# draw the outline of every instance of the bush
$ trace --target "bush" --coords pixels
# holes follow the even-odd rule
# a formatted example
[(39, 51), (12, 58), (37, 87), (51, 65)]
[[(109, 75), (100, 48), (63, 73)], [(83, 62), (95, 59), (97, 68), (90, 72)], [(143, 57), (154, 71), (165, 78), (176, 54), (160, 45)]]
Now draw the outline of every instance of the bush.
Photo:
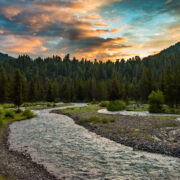
[(96, 116), (93, 116), (89, 118), (80, 118), (82, 119), (78, 120), (78, 123), (91, 123), (95, 124), (99, 122), (100, 122), (100, 118)]
[(80, 118), (78, 121), (78, 123), (88, 123), (89, 122), (89, 118)]
[(1, 118), (0, 121), (0, 129), (3, 125), (3, 122)]
[(99, 117), (95, 116), (93, 116), (89, 118), (89, 122), (95, 124), (99, 122), (100, 121)]
[(108, 123), (109, 122), (108, 118), (105, 117), (101, 119), (102, 123)]
[(109, 120), (109, 122), (115, 122), (115, 119), (112, 117), (110, 117)]
[(101, 119), (102, 123), (115, 122), (115, 119), (112, 117), (107, 117), (109, 118), (105, 117)]
[(0, 129), (3, 125), (3, 115), (4, 117), (3, 109), (0, 109)]
[(15, 117), (15, 113), (14, 110), (6, 110), (4, 116), (7, 118), (14, 118)]
[(110, 117), (106, 117), (100, 118), (96, 116), (92, 116), (88, 118), (80, 118), (78, 121), (78, 123), (89, 123), (96, 124), (101, 122), (104, 123), (113, 122), (116, 120), (114, 118)]
[(7, 109), (8, 108), (14, 108), (16, 106), (13, 104), (3, 104), (3, 108)]
[(164, 102), (164, 96), (162, 91), (158, 90), (159, 91), (152, 91), (150, 95), (148, 96), (149, 110), (150, 113), (159, 113), (163, 112), (162, 106)]
[(4, 112), (2, 108), (0, 108), (0, 118), (2, 121), (4, 114)]
[(124, 101), (120, 100), (115, 100), (117, 101), (112, 101), (108, 104), (107, 109), (110, 111), (117, 111), (124, 110), (126, 107), (126, 105)]
[(100, 104), (101, 107), (107, 107), (109, 103), (109, 101), (101, 101)]
[(30, 118), (34, 116), (33, 112), (29, 109), (25, 109), (26, 110), (22, 113), (22, 117), (23, 116), (27, 118)]

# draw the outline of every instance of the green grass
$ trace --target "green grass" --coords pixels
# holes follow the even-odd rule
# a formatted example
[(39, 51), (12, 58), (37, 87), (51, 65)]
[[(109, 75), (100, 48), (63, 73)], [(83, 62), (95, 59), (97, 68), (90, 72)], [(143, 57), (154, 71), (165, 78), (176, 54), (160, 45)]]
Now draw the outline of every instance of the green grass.
[[(24, 111), (18, 113), (16, 109), (11, 109), (7, 109), (7, 107), (11, 107), (12, 108), (12, 106), (9, 106), (5, 105), (6, 106), (1, 105), (0, 108), (0, 141), (2, 140), (3, 132), (3, 127), (4, 127), (9, 123), (14, 121), (23, 120), (31, 118), (35, 116), (31, 110), (27, 109)], [(9, 178), (0, 174), (0, 180), (9, 180)]]
[(176, 127), (180, 126), (179, 122), (175, 121), (177, 120), (171, 119), (165, 119), (157, 122), (155, 122), (154, 127), (154, 128), (161, 129), (159, 128), (172, 127)]
[(22, 104), (21, 107), (25, 107), (34, 106), (41, 105), (52, 106), (56, 103), (52, 102), (26, 102)]
[(111, 122), (111, 123), (115, 122), (115, 119), (112, 117), (103, 117), (101, 120), (102, 123), (106, 123)]
[(132, 140), (137, 138), (138, 137), (144, 138), (149, 140), (153, 140), (153, 137), (146, 131), (148, 130), (142, 129), (136, 129), (124, 128), (120, 128), (118, 131), (118, 132), (121, 136), (125, 136), (129, 137), (127, 138)]
[(112, 122), (110, 123), (115, 122), (115, 119), (111, 117), (105, 117), (101, 118), (97, 116), (92, 116), (88, 118), (80, 118), (78, 121), (78, 123), (81, 123), (79, 124), (84, 123), (90, 123), (94, 124), (101, 123), (105, 123), (103, 124), (107, 123)]
[(78, 107), (64, 109), (58, 110), (55, 111), (65, 114), (78, 113), (80, 113), (97, 112), (100, 108), (98, 104), (89, 104), (88, 106), (84, 107)]
[(160, 120), (174, 120), (178, 117), (170, 116), (151, 116), (149, 117), (154, 118)]
[(171, 114), (180, 114), (180, 108), (171, 108), (165, 105), (163, 107), (164, 113)]
[(31, 118), (35, 116), (31, 111), (27, 109), (23, 112), (19, 112), (19, 113), (14, 109), (2, 109), (1, 107), (0, 112), (0, 136), (2, 136), (2, 131), (3, 127), (9, 123), (10, 122), (16, 121), (23, 120)]
[(107, 107), (109, 103), (109, 101), (102, 101), (98, 104), (102, 107)]
[(0, 180), (8, 180), (10, 179), (0, 174)]
[(108, 111), (120, 111), (125, 109), (126, 107), (126, 103), (124, 101), (120, 100), (114, 100), (116, 101), (111, 101), (109, 102), (107, 107)]
[(78, 123), (89, 123), (96, 124), (100, 122), (100, 118), (96, 116), (93, 116), (89, 118), (80, 118), (78, 121)]
[(129, 104), (126, 108), (127, 111), (148, 111), (148, 105), (146, 104), (139, 104), (133, 103), (135, 104)]
[(51, 108), (56, 107), (62, 107), (74, 105), (71, 103), (65, 103), (57, 105), (55, 104), (57, 103), (51, 102), (35, 102), (33, 103), (25, 103), (21, 106), (23, 107), (27, 107), (34, 110), (39, 110)]
[(15, 105), (13, 104), (3, 104), (2, 107), (6, 109), (7, 108), (15, 108)]
[(56, 107), (56, 104), (53, 102), (28, 102), (24, 103), (20, 106), (23, 107), (29, 107), (31, 109), (38, 110), (50, 108), (52, 107)]

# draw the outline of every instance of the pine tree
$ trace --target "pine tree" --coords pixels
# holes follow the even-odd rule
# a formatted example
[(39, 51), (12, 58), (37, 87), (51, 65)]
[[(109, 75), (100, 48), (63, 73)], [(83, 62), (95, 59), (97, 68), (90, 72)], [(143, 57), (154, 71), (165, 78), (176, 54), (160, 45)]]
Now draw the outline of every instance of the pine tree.
[(108, 93), (109, 96), (110, 101), (111, 100), (115, 100), (120, 98), (120, 85), (116, 77), (112, 79), (109, 84), (109, 89), (108, 87), (109, 91), (109, 95)]
[(94, 77), (91, 79), (91, 98), (94, 102), (96, 100), (97, 96), (97, 92), (96, 81)]
[(23, 102), (24, 98), (23, 96), (25, 84), (23, 83), (25, 82), (23, 74), (18, 70), (16, 70), (14, 81), (14, 98), (13, 96), (14, 103), (17, 107), (18, 105), (18, 111), (20, 106)]
[(143, 100), (147, 100), (148, 98), (148, 96), (152, 91), (153, 90), (155, 89), (153, 76), (152, 73), (151, 69), (149, 68), (144, 67), (143, 70), (143, 71), (140, 82), (140, 86), (141, 96)]
[(53, 102), (54, 100), (53, 87), (52, 83), (50, 81), (48, 85), (47, 96), (47, 101), (49, 102)]
[(97, 98), (99, 101), (104, 100), (108, 99), (107, 98), (107, 94), (106, 87), (104, 82), (99, 82), (97, 85)]
[(31, 80), (29, 87), (29, 101), (34, 102), (38, 100), (38, 91), (36, 82), (33, 80)]
[(0, 102), (3, 103), (7, 103), (9, 101), (10, 95), (10, 86), (8, 76), (5, 70), (4, 69), (1, 73), (0, 78)]

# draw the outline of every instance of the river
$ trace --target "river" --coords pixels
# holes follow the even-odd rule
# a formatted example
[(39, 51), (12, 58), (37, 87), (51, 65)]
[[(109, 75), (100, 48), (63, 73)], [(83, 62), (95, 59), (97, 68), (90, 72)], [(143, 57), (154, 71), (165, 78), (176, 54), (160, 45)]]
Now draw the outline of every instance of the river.
[[(49, 172), (53, 173), (58, 178), (64, 177), (67, 179), (110, 179), (123, 180), (127, 179), (131, 180), (136, 179), (136, 180), (140, 179), (145, 180), (156, 179), (160, 180), (169, 179), (176, 180), (180, 179), (180, 159), (157, 154), (150, 153), (139, 151), (133, 151), (132, 148), (124, 146), (105, 138), (101, 137), (74, 123), (72, 119), (66, 116), (49, 112), (53, 109), (47, 109), (45, 110), (35, 111), (39, 116), (29, 120), (11, 123), (10, 128), (11, 132), (9, 136), (10, 149), (30, 154), (33, 160), (34, 161), (45, 166)], [(75, 104), (74, 106), (82, 107), (86, 104)]]

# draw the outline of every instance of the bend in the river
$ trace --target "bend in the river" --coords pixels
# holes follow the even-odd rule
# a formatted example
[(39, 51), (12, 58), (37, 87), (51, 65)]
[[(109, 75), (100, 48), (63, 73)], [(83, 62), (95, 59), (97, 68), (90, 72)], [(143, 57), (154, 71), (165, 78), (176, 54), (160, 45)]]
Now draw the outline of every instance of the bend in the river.
[[(9, 137), (10, 149), (21, 152), (29, 153), (34, 161), (45, 166), (49, 172), (53, 173), (58, 178), (65, 177), (68, 179), (139, 179), (147, 180), (145, 179), (171, 179), (176, 180), (180, 179), (180, 159), (166, 156), (138, 151), (133, 151), (132, 148), (124, 146), (105, 138), (101, 137), (74, 123), (72, 119), (66, 116), (50, 113), (50, 109), (36, 111), (39, 116), (27, 121), (16, 122), (10, 125), (11, 132)], [(84, 106), (87, 104), (76, 104), (74, 106)], [(67, 107), (57, 108), (60, 109)]]

